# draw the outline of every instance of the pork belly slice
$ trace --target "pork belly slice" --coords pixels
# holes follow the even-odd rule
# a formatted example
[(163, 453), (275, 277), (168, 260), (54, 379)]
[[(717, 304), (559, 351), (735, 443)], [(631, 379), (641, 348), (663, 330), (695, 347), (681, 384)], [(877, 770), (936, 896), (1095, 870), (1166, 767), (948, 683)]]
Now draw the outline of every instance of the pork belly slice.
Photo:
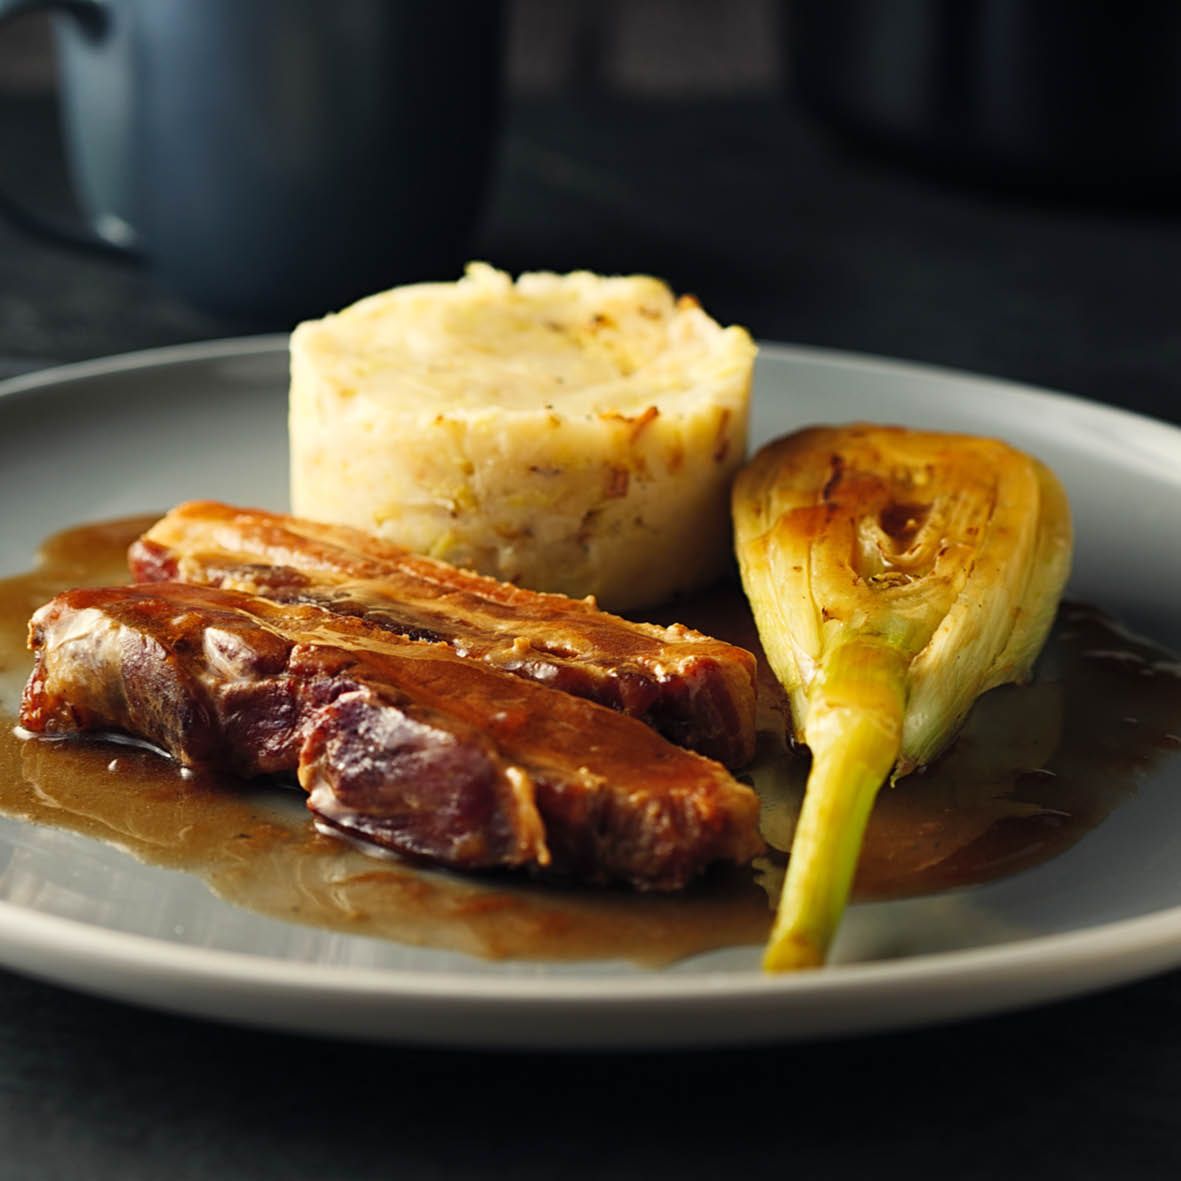
[(598, 610), (592, 602), (526, 590), (411, 553), (358, 530), (211, 502), (178, 505), (130, 548), (129, 564), (137, 581), (167, 579), (237, 589), (285, 603), (310, 603), (408, 637), (446, 641), (459, 654), (640, 718), (673, 741), (735, 768), (754, 757), (756, 664), (752, 653), (678, 625), (667, 627), (631, 622)]
[(757, 798), (716, 763), (671, 744), (636, 719), (458, 656), (447, 645), (406, 639), (312, 606), (283, 605), (228, 589), (161, 583), (65, 592), (35, 613), (29, 628), (36, 664), (23, 696), (20, 721), (27, 730), (48, 736), (80, 731), (118, 731), (144, 738), (188, 766), (210, 766), (248, 777), (295, 772), (317, 817), (347, 833), (404, 854), (459, 868), (521, 867), (598, 883), (621, 881), (646, 889), (679, 889), (714, 861), (747, 862), (760, 848)]

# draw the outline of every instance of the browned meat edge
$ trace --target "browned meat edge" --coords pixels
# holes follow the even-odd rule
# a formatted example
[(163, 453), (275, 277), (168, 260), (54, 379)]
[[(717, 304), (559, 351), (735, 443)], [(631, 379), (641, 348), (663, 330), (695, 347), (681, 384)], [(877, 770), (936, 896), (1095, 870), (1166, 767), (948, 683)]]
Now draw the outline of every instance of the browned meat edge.
[(521, 589), (408, 552), (357, 530), (212, 502), (194, 502), (176, 507), (130, 548), (129, 565), (137, 581), (167, 579), (237, 589), (285, 603), (312, 604), (410, 638), (445, 641), (461, 654), (642, 719), (673, 741), (734, 767), (753, 758), (755, 737), (755, 659), (748, 651), (678, 626), (667, 628), (631, 622), (598, 610), (593, 603)]
[(187, 765), (221, 768), (245, 776), (295, 772), (309, 795), (309, 807), (329, 823), (366, 841), (457, 868), (521, 867), (596, 882), (625, 881), (641, 888), (678, 889), (716, 860), (744, 863), (760, 850), (756, 797), (714, 762), (680, 749), (632, 718), (456, 656), (447, 645), (409, 641), (309, 606), (284, 606), (229, 590), (165, 583), (135, 587), (73, 590), (37, 611), (29, 628), (36, 664), (22, 700), (20, 724), (38, 734), (118, 730), (145, 738)]

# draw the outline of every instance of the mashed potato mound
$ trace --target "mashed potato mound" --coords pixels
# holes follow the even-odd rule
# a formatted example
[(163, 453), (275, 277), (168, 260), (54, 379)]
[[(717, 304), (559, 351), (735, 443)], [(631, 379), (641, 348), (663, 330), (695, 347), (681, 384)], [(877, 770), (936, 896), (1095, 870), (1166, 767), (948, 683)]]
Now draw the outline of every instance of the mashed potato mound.
[(522, 274), (517, 281), (485, 264), (472, 264), (459, 282), (409, 285), (370, 297), (341, 312), (297, 327), (291, 342), (290, 428), (292, 509), (297, 514), (363, 528), (407, 548), (535, 589), (596, 598), (613, 611), (650, 605), (718, 578), (730, 563), (729, 486), (744, 457), (754, 345), (744, 328), (719, 326), (689, 296), (676, 300), (664, 282), (646, 276), (602, 277), (587, 272)]

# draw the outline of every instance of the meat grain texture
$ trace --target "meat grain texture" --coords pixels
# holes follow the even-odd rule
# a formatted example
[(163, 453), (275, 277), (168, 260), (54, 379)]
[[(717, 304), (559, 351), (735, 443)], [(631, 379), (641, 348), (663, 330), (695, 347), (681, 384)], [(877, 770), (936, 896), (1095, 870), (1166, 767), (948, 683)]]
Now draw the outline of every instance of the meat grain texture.
[(752, 653), (679, 625), (668, 627), (632, 622), (599, 610), (593, 602), (526, 590), (415, 554), (359, 530), (203, 500), (177, 506), (130, 548), (130, 568), (137, 581), (169, 579), (240, 590), (282, 603), (312, 605), (409, 638), (445, 641), (459, 654), (640, 718), (671, 740), (732, 767), (743, 766), (754, 756), (755, 734), (756, 666)]
[(185, 765), (214, 767), (244, 776), (297, 774), (312, 811), (330, 826), (406, 855), (462, 869), (519, 868), (591, 882), (625, 882), (642, 889), (676, 890), (716, 861), (744, 863), (761, 850), (757, 798), (718, 764), (674, 745), (632, 717), (459, 655), (446, 643), (415, 641), (315, 605), (279, 603), (234, 590), (166, 582), (133, 587), (71, 590), (36, 612), (29, 628), (36, 663), (22, 702), (20, 724), (42, 736), (114, 731), (144, 737)]

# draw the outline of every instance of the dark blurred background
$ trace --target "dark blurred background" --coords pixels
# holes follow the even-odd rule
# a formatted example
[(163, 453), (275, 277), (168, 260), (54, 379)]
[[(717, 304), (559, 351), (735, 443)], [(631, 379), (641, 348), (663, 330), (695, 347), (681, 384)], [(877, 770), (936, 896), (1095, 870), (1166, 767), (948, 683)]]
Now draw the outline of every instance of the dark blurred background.
[[(1177, 3), (949, 0), (797, 0), (511, 0), (506, 28), (506, 91), (491, 180), (470, 253), (504, 267), (653, 272), (698, 295), (720, 320), (744, 322), (759, 337), (918, 359), (1056, 388), (1181, 422), (1181, 223), (1176, 189), (1181, 163), (1168, 138), (1178, 124)], [(1097, 997), (958, 1027), (836, 1043), (679, 1055), (517, 1056), (436, 1053), (298, 1039), (154, 1015), (0, 972), (0, 1174), (6, 1178), (433, 1177), (711, 1177), (772, 1167), (804, 1177), (1176, 1177), (1181, 1166), (1177, 1037), (1181, 979), (1176, 972)], [(231, 315), (197, 307), (135, 262), (52, 243), (0, 220), (0, 377), (48, 364), (191, 340), (290, 327), (284, 317)], [(54, 54), (44, 18), (29, 15), (0, 28), (0, 189), (54, 218), (72, 218), (57, 125)]]
[[(547, 96), (583, 89), (602, 89), (625, 95), (668, 98), (778, 93), (783, 81), (783, 51), (778, 38), (784, 23), (781, 0), (562, 0), (510, 0), (505, 47), (509, 85), (515, 96)], [(36, 94), (53, 88), (55, 65), (48, 17), (32, 13), (11, 26), (0, 38), (0, 75), (7, 93)]]
[[(1043, 175), (1023, 184), (989, 161), (965, 174), (940, 166), (939, 148), (917, 152), (863, 118), (882, 80), (922, 111), (953, 112), (972, 74), (963, 52), (929, 85), (914, 62), (918, 32), (875, 42), (865, 12), (895, 12), (935, 38), (917, 0), (849, 6), (835, 33), (864, 43), (844, 53), (820, 6), (763, 0), (640, 0), (563, 3), (516, 0), (508, 6), (506, 96), (490, 191), (470, 253), (513, 270), (530, 267), (649, 271), (699, 295), (720, 319), (744, 322), (759, 336), (919, 359), (1055, 387), (1175, 419), (1181, 418), (1181, 335), (1175, 330), (1181, 298), (1181, 238), (1171, 189), (1104, 166), (1097, 138), (1091, 179)], [(212, 314), (169, 292), (140, 266), (50, 245), (0, 223), (0, 356), (9, 367), (286, 326), (281, 318)], [(0, 30), (0, 188), (53, 213), (68, 213), (53, 103), (54, 59), (43, 18), (26, 16)], [(942, 5), (974, 16), (961, 35), (1013, 74), (1032, 43), (1012, 4), (994, 5), (1004, 19), (987, 21), (988, 4)], [(1063, 75), (1067, 84), (1100, 94), (1090, 106), (1107, 109), (1126, 88), (1100, 63), (1086, 60)], [(1139, 45), (1165, 42), (1141, 5), (1107, 5), (1105, 13), (1138, 13)], [(793, 84), (792, 57), (823, 91), (806, 104)], [(1017, 92), (1016, 122), (1037, 121), (1037, 100)], [(1145, 75), (1134, 45), (1121, 77)], [(833, 88), (863, 105), (842, 110), (831, 101)], [(1089, 42), (1092, 55), (1113, 39), (1100, 28)], [(787, 48), (802, 26), (810, 43)], [(1074, 136), (1085, 156), (1089, 131)]]

